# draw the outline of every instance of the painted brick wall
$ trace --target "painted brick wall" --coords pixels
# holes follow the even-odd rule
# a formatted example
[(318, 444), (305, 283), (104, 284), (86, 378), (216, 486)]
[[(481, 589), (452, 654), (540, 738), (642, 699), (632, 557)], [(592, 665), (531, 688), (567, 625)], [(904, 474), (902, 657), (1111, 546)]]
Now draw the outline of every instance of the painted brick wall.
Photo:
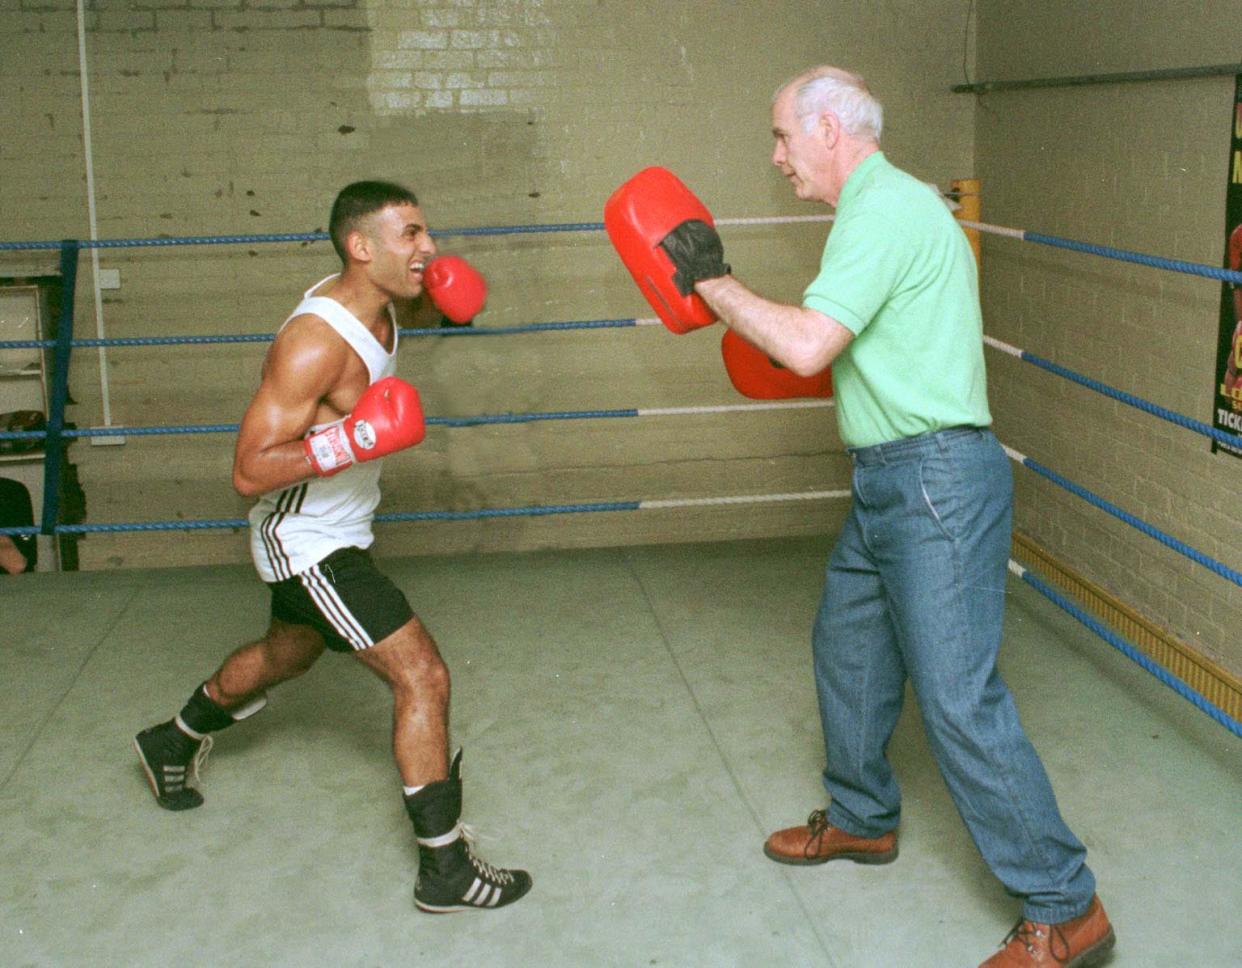
[[(769, 100), (777, 85), (809, 64), (830, 60), (865, 73), (888, 109), (887, 152), (921, 177), (943, 183), (973, 172), (973, 103), (947, 90), (961, 75), (966, 7), (955, 0), (898, 0), (872, 8), (837, 0), (759, 5), (561, 0), (102, 0), (87, 3), (85, 21), (98, 233), (105, 238), (292, 232), (323, 229), (334, 192), (357, 177), (389, 177), (413, 185), (434, 228), (597, 221), (610, 191), (640, 168), (656, 163), (675, 169), (721, 217), (806, 213), (770, 165)], [(574, 501), (769, 493), (842, 486), (847, 471), (830, 411), (571, 422), (444, 430), (387, 465), (383, 509), (474, 508)], [(717, 328), (677, 338), (646, 328), (500, 338), (409, 340), (399, 372), (419, 386), (431, 415), (738, 403), (720, 365)], [(0, 25), (0, 73), (13, 126), (0, 146), (0, 239), (84, 237), (88, 232), (75, 12), (68, 0), (13, 0)], [(105, 250), (100, 265), (121, 273), (121, 288), (102, 293), (101, 313), (108, 336), (272, 332), (307, 286), (336, 268), (327, 244)], [(843, 508), (814, 504), (383, 527), (378, 551), (389, 554), (729, 538), (831, 531)], [(650, 315), (601, 233), (441, 238), (484, 270), (493, 294), (478, 326)], [(232, 440), (225, 435), (130, 439), (121, 447), (75, 445), (93, 522), (235, 516), (248, 506), (228, 488)], [(111, 415), (114, 425), (235, 422), (256, 384), (262, 345), (112, 350), (107, 355)], [(817, 265), (823, 225), (726, 229), (728, 256), (739, 276), (773, 297), (795, 301)], [(81, 545), (84, 568), (246, 560), (244, 533), (92, 536)], [(85, 350), (74, 361), (72, 418), (85, 427), (103, 421), (99, 355)], [(90, 259), (83, 259), (77, 330), (93, 336), (96, 320)], [(26, 271), (40, 256), (0, 256), (0, 274)], [(420, 307), (403, 307), (408, 324), (431, 321)]]
[[(1234, 80), (1223, 78), (994, 93), (979, 99), (977, 150), (986, 221), (1212, 265), (1222, 265), (1225, 184)], [(984, 247), (984, 314), (990, 333), (1088, 376), (1195, 419), (1210, 423), (1220, 300), (1219, 283), (1003, 239), (987, 238)], [(1122, 508), (1235, 569), (1242, 570), (1242, 523), (1237, 514), (1242, 462), (1210, 453), (1208, 440), (998, 353), (990, 356), (996, 417), (1007, 443)], [(979, 80), (1039, 78), (1236, 62), (1242, 28), (1232, 4), (1051, 3), (1036, 5), (984, 0), (979, 7)], [(1234, 671), (1242, 673), (1242, 650), (1236, 632), (1242, 617), (1239, 588), (1031, 472), (1017, 467), (1017, 525), (1094, 580)]]

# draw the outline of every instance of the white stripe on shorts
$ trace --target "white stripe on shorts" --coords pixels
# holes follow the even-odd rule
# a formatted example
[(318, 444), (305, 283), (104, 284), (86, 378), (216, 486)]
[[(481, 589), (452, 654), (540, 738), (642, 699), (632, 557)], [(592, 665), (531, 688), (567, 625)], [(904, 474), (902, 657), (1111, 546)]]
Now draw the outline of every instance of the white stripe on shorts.
[(290, 487), (277, 498), (275, 509), (264, 518), (259, 531), (269, 562), (277, 580), (283, 580), (293, 576), (290, 559), (284, 549), (279, 532), (280, 526), (292, 509), (295, 514), (299, 509), (306, 493), (307, 483)]
[(353, 615), (340, 597), (332, 583), (326, 579), (317, 564), (298, 575), (302, 584), (324, 617), (342, 638), (349, 642), (356, 651), (374, 646), (374, 641), (360, 622)]

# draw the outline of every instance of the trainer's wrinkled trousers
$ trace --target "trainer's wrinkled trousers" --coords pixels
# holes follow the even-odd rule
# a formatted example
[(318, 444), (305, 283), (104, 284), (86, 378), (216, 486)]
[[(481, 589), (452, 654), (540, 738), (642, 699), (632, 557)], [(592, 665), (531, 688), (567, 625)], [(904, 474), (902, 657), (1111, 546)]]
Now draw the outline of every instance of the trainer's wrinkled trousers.
[(1023, 899), (1026, 919), (1056, 923), (1084, 912), (1096, 888), (1083, 846), (1062, 820), (1046, 772), (1022, 729), (1011, 694), (997, 670), (1011, 534), (1012, 477), (1008, 458), (989, 430), (957, 428), (850, 451), (854, 463), (852, 507), (830, 559), (813, 637), (814, 669), (827, 756), (824, 782), (830, 797), (829, 822), (857, 836), (875, 836), (897, 827), (901, 794), (885, 753), (900, 712), (907, 675), (918, 700), (930, 746), (958, 810), (985, 861), (1010, 893)]

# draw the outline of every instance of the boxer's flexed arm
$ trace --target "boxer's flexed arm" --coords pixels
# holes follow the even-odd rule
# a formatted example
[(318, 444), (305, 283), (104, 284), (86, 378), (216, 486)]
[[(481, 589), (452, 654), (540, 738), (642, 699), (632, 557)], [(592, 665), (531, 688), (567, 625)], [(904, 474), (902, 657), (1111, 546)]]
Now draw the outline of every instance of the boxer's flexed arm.
[[(426, 426), (417, 390), (409, 384), (391, 375), (370, 385), (368, 373), (341, 339), (323, 335), (321, 322), (309, 316), (304, 320), (296, 320), (279, 334), (265, 363), (262, 382), (242, 421), (235, 454), (234, 487), (243, 496), (253, 496), (279, 489), (313, 476), (329, 477), (357, 463), (375, 460), (423, 441)], [(308, 437), (307, 432), (313, 424), (329, 424)]]
[(235, 450), (232, 485), (239, 494), (250, 497), (279, 489), (315, 475), (302, 445), (305, 433), (314, 423), (346, 413), (355, 400), (342, 401), (335, 398), (349, 388), (355, 398), (365, 387), (365, 380), (356, 388), (341, 387), (351, 351), (343, 341), (327, 336), (325, 323), (312, 319), (291, 321), (278, 335), (264, 363), (261, 383), (243, 416)]

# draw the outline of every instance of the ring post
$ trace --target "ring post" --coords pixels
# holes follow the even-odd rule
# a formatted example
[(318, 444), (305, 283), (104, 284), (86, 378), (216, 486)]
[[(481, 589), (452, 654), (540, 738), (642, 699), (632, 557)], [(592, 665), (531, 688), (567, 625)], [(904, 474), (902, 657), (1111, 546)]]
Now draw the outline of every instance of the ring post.
[(76, 281), (80, 243), (76, 240), (63, 240), (60, 247), (61, 301), (53, 358), (53, 378), (45, 444), (43, 506), (42, 511), (41, 534), (54, 536), (59, 515), (61, 468), (64, 452), (64, 414), (68, 396), (68, 375), (72, 347)]
[[(958, 179), (951, 182), (951, 193), (958, 202), (960, 207), (953, 213), (961, 221), (978, 223), (981, 217), (980, 179)], [(981, 234), (979, 230), (971, 228), (963, 228), (970, 243), (978, 269), (981, 273)]]

